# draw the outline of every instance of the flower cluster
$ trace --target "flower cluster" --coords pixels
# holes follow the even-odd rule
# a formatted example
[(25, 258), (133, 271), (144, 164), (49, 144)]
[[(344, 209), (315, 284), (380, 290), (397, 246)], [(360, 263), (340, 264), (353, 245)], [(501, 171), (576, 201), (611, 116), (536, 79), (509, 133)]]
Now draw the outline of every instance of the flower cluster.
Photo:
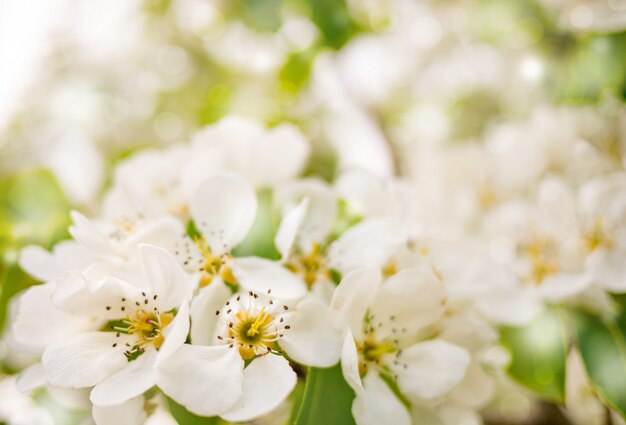
[[(491, 385), (480, 356), (497, 338), (489, 323), (465, 300), (451, 299), (445, 274), (412, 230), (406, 199), (391, 181), (383, 185), (392, 213), (370, 215), (347, 210), (351, 201), (341, 195), (341, 189), (314, 178), (298, 178), (309, 149), (301, 133), (288, 126), (267, 129), (249, 119), (231, 117), (199, 132), (188, 146), (139, 153), (119, 164), (99, 217), (91, 220), (74, 211), (70, 240), (57, 245), (51, 253), (35, 246), (24, 249), (20, 260), (23, 268), (46, 283), (30, 288), (20, 297), (13, 323), (15, 338), (42, 359), (21, 376), (19, 386), (26, 389), (45, 384), (69, 388), (89, 388), (97, 424), (109, 423), (101, 409), (112, 409), (138, 419), (145, 405), (136, 401), (154, 387), (199, 416), (219, 416), (230, 421), (248, 421), (275, 410), (291, 393), (304, 366), (327, 368), (340, 362), (344, 377), (356, 393), (352, 412), (359, 424), (373, 424), (389, 418), (399, 424), (409, 424), (417, 408), (443, 416), (449, 411), (471, 414), (489, 400), (489, 394), (476, 398), (467, 390), (477, 379)], [(273, 192), (271, 209), (281, 218), (275, 234), (273, 252), (263, 257), (246, 255), (243, 249), (260, 215), (259, 193)], [(363, 193), (376, 203), (378, 193)], [(352, 175), (351, 181), (375, 177)]]
[[(614, 320), (608, 339), (617, 338), (616, 355), (584, 352), (575, 319), (568, 331), (540, 328), (538, 340), (548, 346), (558, 340), (562, 363), (529, 364), (525, 371), (538, 394), (567, 404), (567, 413), (576, 425), (600, 425), (614, 410), (626, 417), (625, 386), (613, 385), (611, 373), (622, 371), (621, 353), (626, 335), (626, 117), (622, 66), (619, 62), (626, 24), (623, 4), (591, 0), (498, 2), (389, 0), (277, 1), (263, 8), (253, 2), (183, 0), (124, 1), (116, 9), (89, 2), (77, 9), (50, 57), (50, 90), (33, 89), (33, 100), (7, 129), (0, 160), (3, 170), (36, 162), (52, 170), (73, 208), (69, 237), (47, 250), (18, 238), (27, 226), (10, 229), (21, 268), (40, 283), (29, 287), (11, 304), (7, 342), (31, 358), (15, 383), (22, 392), (44, 387), (91, 410), (96, 425), (157, 425), (180, 405), (194, 416), (219, 417), (222, 422), (284, 423), (284, 406), (299, 414), (300, 391), (319, 370), (337, 372), (357, 425), (481, 425), (511, 383), (502, 371), (528, 354), (501, 350), (505, 332), (530, 330), (557, 306), (562, 317), (596, 320), (583, 337), (595, 344), (594, 333)], [(50, 424), (53, 420), (29, 398), (4, 391), (15, 378), (0, 379), (0, 422)], [(567, 107), (550, 98), (598, 104)], [(488, 423), (512, 422), (498, 412)], [(590, 385), (593, 361), (602, 364)], [(100, 26), (82, 28), (101, 14)], [(307, 386), (302, 400), (313, 399)], [(37, 155), (22, 154), (28, 145)]]

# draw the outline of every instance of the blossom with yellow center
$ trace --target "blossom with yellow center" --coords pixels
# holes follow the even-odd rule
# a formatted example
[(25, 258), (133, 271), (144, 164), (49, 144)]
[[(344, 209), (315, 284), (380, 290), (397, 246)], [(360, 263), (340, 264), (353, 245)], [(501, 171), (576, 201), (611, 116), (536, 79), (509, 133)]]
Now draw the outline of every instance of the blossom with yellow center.
[(538, 285), (542, 284), (546, 278), (559, 272), (559, 267), (557, 259), (557, 245), (552, 239), (535, 235), (530, 242), (522, 246), (522, 254), (530, 263), (530, 270), (524, 279), (529, 282)]
[[(227, 325), (225, 335), (218, 335), (219, 340), (228, 342), (230, 347), (237, 347), (242, 358), (248, 360), (270, 353), (275, 349), (277, 339), (283, 337), (284, 330), (289, 330), (290, 326), (285, 324), (285, 319), (282, 315), (290, 309), (285, 305), (279, 308), (275, 307), (273, 300), (269, 299), (265, 302), (260, 301), (259, 295), (250, 291), (246, 300), (247, 306), (243, 307), (240, 295), (233, 301), (227, 301), (223, 312)], [(219, 316), (221, 312), (219, 310), (215, 313)]]
[(302, 277), (308, 288), (310, 290), (316, 282), (329, 279), (331, 275), (331, 270), (328, 265), (324, 252), (320, 244), (316, 243), (308, 254), (298, 251), (295, 252), (290, 255), (285, 265), (288, 269)]
[(603, 220), (600, 218), (596, 218), (590, 228), (582, 234), (582, 243), (588, 252), (592, 252), (601, 247), (612, 249), (614, 245), (614, 241), (607, 230)]
[[(164, 341), (163, 330), (171, 323), (175, 316), (172, 312), (160, 312), (157, 306), (153, 306), (153, 302), (158, 300), (158, 296), (154, 295), (151, 299), (147, 297), (145, 292), (141, 292), (144, 298), (143, 302), (139, 301), (135, 301), (134, 305), (128, 305), (126, 298), (122, 298), (122, 302), (120, 308), (121, 311), (133, 311), (123, 318), (115, 321), (110, 325), (110, 329), (115, 332), (118, 338), (122, 335), (127, 335), (131, 337), (132, 342), (125, 342), (127, 349), (124, 353), (128, 361), (132, 361), (145, 352), (147, 348), (151, 346), (157, 350), (161, 347)], [(107, 311), (111, 310), (112, 306), (106, 306)], [(119, 342), (115, 342), (112, 346), (117, 347)]]

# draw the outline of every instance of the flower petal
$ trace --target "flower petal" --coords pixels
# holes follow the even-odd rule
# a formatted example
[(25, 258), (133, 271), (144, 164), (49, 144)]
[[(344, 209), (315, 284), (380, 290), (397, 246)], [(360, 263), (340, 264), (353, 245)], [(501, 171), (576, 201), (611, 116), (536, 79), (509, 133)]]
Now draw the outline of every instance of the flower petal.
[[(410, 330), (417, 332), (432, 324), (440, 318), (444, 311), (445, 291), (442, 283), (438, 281), (430, 268), (424, 266), (403, 270), (390, 277), (380, 285), (372, 305), (371, 311), (381, 324), (377, 331), (377, 336), (383, 339), (388, 336), (399, 326), (410, 325)], [(406, 337), (413, 337), (409, 333)]]
[(41, 281), (49, 281), (57, 278), (62, 275), (65, 269), (61, 263), (51, 253), (39, 246), (27, 246), (20, 251), (19, 262), (20, 267), (30, 275)]
[(179, 243), (183, 234), (184, 236), (186, 232), (182, 222), (172, 217), (166, 216), (153, 221), (139, 227), (136, 232), (132, 233), (125, 241), (125, 253), (130, 258), (138, 258), (142, 252), (139, 249), (140, 245), (145, 244), (161, 247), (170, 253), (175, 252), (177, 243)]
[(305, 199), (308, 199), (308, 204), (298, 232), (297, 242), (302, 251), (309, 252), (315, 243), (321, 243), (325, 242), (335, 222), (338, 206), (337, 197), (333, 190), (324, 182), (318, 179), (310, 178), (287, 183), (279, 188), (275, 193), (275, 201), (284, 211), (293, 207)]
[(40, 387), (44, 386), (46, 383), (46, 376), (45, 371), (41, 363), (37, 363), (22, 371), (18, 377), (16, 381), (16, 387), (20, 392), (24, 392)]
[(92, 386), (101, 382), (110, 375), (123, 368), (128, 362), (123, 353), (123, 349), (120, 344), (116, 347), (111, 346), (119, 340), (113, 332), (90, 332), (79, 334), (50, 345), (44, 352), (42, 358), (42, 363), (47, 374), (48, 380), (51, 384), (64, 387), (77, 388)]
[(364, 397), (364, 391), (362, 382), (359, 371), (359, 362), (358, 355), (354, 338), (350, 329), (348, 327), (344, 333), (343, 343), (341, 353), (341, 363), (343, 376), (346, 381), (355, 391), (358, 397)]
[(353, 332), (358, 337), (362, 331), (362, 325), (366, 312), (375, 296), (382, 279), (379, 269), (361, 269), (348, 273), (337, 287), (333, 296), (331, 303), (331, 309), (339, 322), (339, 326), (349, 326)]
[(210, 177), (201, 184), (190, 203), (190, 212), (196, 226), (202, 233), (214, 253), (218, 255), (228, 251), (244, 239), (253, 223), (256, 215), (257, 205), (257, 199), (253, 188), (248, 182), (238, 175), (229, 173), (220, 173)]
[(272, 354), (268, 354), (255, 359), (243, 370), (242, 394), (236, 405), (220, 416), (228, 421), (235, 422), (252, 420), (270, 412), (280, 405), (288, 396), (296, 385), (297, 377), (286, 358)]
[(121, 314), (121, 300), (126, 299), (129, 304), (141, 298), (141, 290), (122, 280), (109, 276), (97, 281), (88, 280), (82, 273), (71, 270), (55, 281), (56, 285), (52, 297), (53, 304), (63, 311), (72, 314), (81, 316), (114, 319), (119, 319)]
[(110, 242), (95, 224), (84, 216), (76, 211), (72, 211), (71, 216), (74, 224), (68, 229), (73, 238), (81, 244), (96, 253), (104, 255), (112, 255), (116, 253)]
[(398, 384), (405, 395), (419, 399), (431, 399), (447, 392), (460, 382), (464, 376), (470, 361), (468, 353), (463, 349), (455, 345), (440, 340), (434, 340), (418, 343), (402, 351), (398, 359), (399, 364), (392, 367), (398, 376)]
[(390, 388), (388, 384), (381, 379), (378, 373), (370, 372), (363, 378), (364, 396), (357, 396), (352, 405), (352, 410), (355, 420), (358, 425), (376, 425), (387, 423), (397, 425), (411, 425), (411, 420), (410, 415), (406, 408), (393, 392)]
[(158, 295), (158, 304), (163, 311), (168, 311), (179, 306), (184, 300), (190, 296), (193, 289), (191, 278), (184, 271), (172, 255), (164, 249), (157, 246), (141, 244), (139, 247), (143, 269), (147, 282), (153, 294)]
[[(44, 284), (33, 286), (25, 291), (16, 302), (15, 314), (12, 318), (12, 332), (15, 338), (25, 350), (31, 351), (36, 354), (40, 354), (48, 346), (80, 331), (88, 329), (90, 325), (89, 319), (70, 315), (61, 310), (54, 305), (51, 298), (56, 288), (56, 282), (49, 282)], [(42, 326), (42, 317), (45, 317), (46, 326)]]
[(91, 393), (90, 398), (95, 405), (104, 406), (109, 406), (118, 405), (142, 394), (156, 384), (156, 375), (155, 366), (158, 353), (154, 350), (148, 350), (134, 360), (128, 363), (125, 367), (111, 375), (94, 387)]
[(233, 273), (243, 288), (261, 294), (271, 290), (272, 296), (284, 299), (296, 299), (306, 295), (306, 287), (303, 281), (297, 276), (279, 263), (270, 260), (254, 257), (236, 258), (232, 266)]
[(367, 219), (349, 229), (336, 241), (329, 247), (328, 258), (332, 267), (344, 272), (366, 267), (382, 267), (387, 263), (393, 254), (406, 240), (406, 233), (403, 225), (398, 220), (383, 218), (385, 219)]
[(140, 396), (131, 399), (121, 404), (117, 405), (104, 407), (94, 405), (92, 409), (92, 415), (96, 425), (117, 425), (121, 424), (128, 425), (143, 425), (147, 418), (147, 415), (144, 409), (144, 397)]
[(157, 382), (159, 387), (170, 397), (193, 413), (203, 416), (216, 416), (226, 411), (234, 405), (240, 397), (242, 392), (243, 368), (244, 362), (236, 349), (232, 349), (225, 345), (206, 347), (186, 344), (182, 346), (172, 355), (158, 365), (157, 370)]
[(564, 299), (575, 295), (581, 292), (591, 284), (591, 276), (586, 273), (561, 273), (547, 277), (535, 291), (544, 299), (551, 301), (560, 301)]
[(274, 242), (283, 259), (287, 259), (295, 241), (308, 207), (308, 198), (305, 198), (294, 208), (289, 211), (283, 218), (277, 231)]
[(339, 330), (335, 328), (328, 306), (316, 298), (310, 297), (298, 303), (294, 312), (289, 314), (286, 322), (291, 328), (286, 330), (283, 337), (280, 341), (280, 345), (292, 359), (304, 365), (318, 367), (330, 367), (339, 361), (342, 341)]
[(158, 361), (161, 361), (170, 355), (186, 342), (190, 327), (189, 301), (185, 300), (179, 307), (175, 317), (170, 325), (165, 328), (163, 332), (164, 338), (164, 342), (159, 351)]
[(222, 308), (232, 295), (231, 291), (224, 284), (221, 279), (216, 279), (209, 285), (200, 289), (199, 294), (192, 299), (191, 310), (191, 317), (192, 321), (191, 328), (191, 342), (195, 345), (211, 345), (214, 341), (218, 318), (215, 313)]
[(610, 251), (600, 250), (593, 253), (588, 257), (586, 265), (589, 269), (594, 281), (608, 291), (620, 293), (626, 292), (626, 251), (623, 249), (614, 249)]

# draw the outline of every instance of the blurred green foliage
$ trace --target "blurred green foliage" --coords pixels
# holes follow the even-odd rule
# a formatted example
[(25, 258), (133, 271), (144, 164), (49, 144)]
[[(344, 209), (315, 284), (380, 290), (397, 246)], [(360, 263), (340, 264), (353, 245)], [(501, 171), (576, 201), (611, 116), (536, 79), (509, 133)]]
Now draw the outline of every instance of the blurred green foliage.
[(603, 402), (617, 411), (626, 418), (626, 314), (622, 313), (614, 318), (605, 318), (583, 311), (571, 311), (569, 315), (571, 322), (571, 328), (585, 367), (595, 389)]
[(522, 327), (504, 327), (501, 332), (501, 344), (510, 351), (512, 357), (508, 370), (511, 377), (521, 384), (549, 400), (561, 403), (565, 402), (565, 380), (566, 374), (567, 340), (566, 330), (557, 307), (550, 307), (530, 324)]
[(32, 285), (36, 282), (20, 269), (17, 263), (20, 249), (29, 244), (35, 244), (50, 249), (55, 243), (68, 237), (69, 215), (69, 205), (60, 187), (51, 173), (45, 170), (31, 170), (0, 181), (0, 329), (2, 329), (6, 319), (8, 306), (14, 295)]

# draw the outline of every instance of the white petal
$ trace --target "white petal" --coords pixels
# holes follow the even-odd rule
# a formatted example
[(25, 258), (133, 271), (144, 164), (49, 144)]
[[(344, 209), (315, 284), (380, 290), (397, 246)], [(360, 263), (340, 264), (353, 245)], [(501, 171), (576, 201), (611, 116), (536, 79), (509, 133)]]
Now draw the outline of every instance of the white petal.
[(621, 293), (626, 292), (626, 252), (622, 249), (615, 249), (610, 251), (599, 250), (591, 254), (588, 258), (586, 265), (589, 269), (594, 282), (606, 289), (607, 291)]
[(141, 290), (123, 281), (110, 276), (98, 281), (89, 281), (81, 272), (70, 271), (55, 281), (56, 286), (52, 295), (52, 303), (65, 312), (82, 316), (115, 319), (119, 319), (121, 312), (121, 301), (124, 297), (129, 305), (141, 298)]
[(251, 165), (254, 169), (254, 182), (260, 186), (271, 186), (289, 179), (296, 177), (303, 169), (309, 152), (309, 145), (300, 131), (295, 127), (289, 124), (283, 124), (274, 128), (270, 129), (263, 139), (263, 143), (260, 143), (256, 151), (260, 158), (254, 158)]
[(30, 275), (41, 281), (49, 281), (58, 278), (65, 270), (62, 264), (49, 252), (38, 246), (28, 246), (20, 251), (19, 263), (20, 267)]
[(251, 185), (240, 176), (233, 174), (222, 173), (213, 175), (201, 184), (190, 203), (190, 212), (196, 226), (202, 233), (214, 253), (219, 254), (226, 252), (244, 239), (253, 223), (256, 215), (257, 205), (256, 195)]
[(271, 354), (255, 358), (243, 371), (242, 395), (234, 407), (220, 416), (228, 421), (236, 422), (252, 420), (270, 412), (284, 402), (295, 386), (297, 381), (297, 376), (290, 366), (288, 361), (283, 357)]
[(304, 252), (308, 252), (314, 243), (321, 243), (325, 241), (331, 231), (336, 219), (338, 202), (337, 197), (332, 189), (324, 181), (309, 178), (287, 183), (275, 191), (275, 203), (281, 207), (283, 211), (292, 208), (303, 200), (308, 198), (308, 205), (300, 226), (297, 243)]
[(448, 403), (441, 406), (437, 409), (437, 413), (443, 424), (448, 425), (464, 424), (471, 425), (482, 425), (483, 421), (479, 413), (477, 413), (475, 409), (469, 408), (452, 403)]
[(96, 425), (117, 425), (121, 424), (128, 425), (143, 425), (147, 418), (147, 415), (144, 409), (144, 397), (140, 396), (131, 399), (124, 403), (117, 405), (104, 407), (94, 405), (92, 409), (92, 415)]
[(337, 287), (333, 296), (331, 303), (331, 309), (335, 315), (338, 321), (340, 326), (349, 326), (358, 338), (362, 329), (362, 325), (365, 314), (372, 302), (380, 285), (382, 277), (379, 269), (361, 269), (348, 273)]
[(211, 284), (201, 289), (196, 297), (192, 300), (191, 309), (191, 317), (192, 321), (191, 328), (191, 342), (195, 345), (209, 345), (213, 343), (218, 319), (215, 312), (222, 309), (222, 308), (232, 295), (231, 291), (224, 284), (221, 279), (215, 279)]
[(345, 273), (359, 268), (370, 267), (383, 267), (391, 257), (406, 241), (406, 233), (403, 225), (396, 220), (390, 219), (368, 219), (348, 229), (329, 249), (328, 258), (333, 267)]
[[(77, 332), (87, 329), (89, 325), (88, 319), (69, 315), (55, 306), (51, 299), (56, 287), (56, 282), (49, 282), (44, 284), (33, 286), (25, 291), (17, 300), (16, 313), (12, 319), (12, 330), (16, 340), (26, 348), (36, 354), (40, 354), (46, 347), (55, 342), (61, 340)], [(45, 320), (45, 326), (43, 326), (43, 320)]]
[(36, 388), (41, 387), (46, 384), (46, 376), (45, 371), (41, 363), (37, 363), (22, 371), (16, 381), (16, 388), (21, 392), (25, 392)]
[(123, 349), (120, 345), (112, 348), (113, 343), (120, 342), (113, 332), (90, 332), (76, 335), (60, 341), (48, 347), (43, 353), (42, 362), (50, 383), (57, 386), (76, 388), (92, 386), (97, 384), (112, 374), (126, 366), (128, 362), (123, 353)]
[(305, 198), (294, 208), (289, 211), (283, 218), (277, 231), (275, 238), (275, 244), (283, 259), (286, 259), (289, 255), (307, 210), (308, 206), (308, 198)]
[(292, 359), (304, 365), (318, 367), (330, 367), (339, 361), (342, 342), (340, 332), (335, 326), (328, 306), (318, 299), (310, 297), (298, 303), (295, 309), (288, 317), (286, 323), (291, 327), (284, 332), (284, 336), (280, 341), (280, 345)]
[(125, 252), (128, 257), (133, 258), (137, 258), (140, 253), (138, 249), (140, 245), (145, 244), (161, 247), (172, 254), (176, 249), (176, 245), (180, 242), (182, 235), (185, 235), (186, 231), (182, 223), (178, 220), (172, 217), (166, 216), (139, 227), (136, 232), (132, 233), (125, 242)]
[(153, 294), (158, 295), (158, 304), (163, 311), (168, 311), (179, 306), (184, 300), (190, 296), (192, 289), (192, 282), (190, 276), (186, 274), (173, 256), (162, 248), (155, 246), (142, 244), (139, 248), (144, 273), (147, 279), (147, 283)]
[(142, 394), (156, 384), (156, 373), (155, 366), (158, 353), (154, 350), (147, 350), (146, 352), (127, 364), (124, 368), (109, 376), (102, 382), (95, 386), (91, 393), (90, 398), (95, 405), (104, 406), (111, 406), (120, 404)]
[(551, 301), (561, 301), (566, 298), (573, 296), (581, 292), (591, 284), (591, 275), (584, 273), (559, 273), (555, 275), (547, 277), (536, 290), (539, 295), (544, 299)]
[(231, 349), (226, 345), (207, 347), (186, 344), (180, 347), (174, 354), (158, 365), (157, 370), (157, 382), (159, 387), (170, 397), (193, 413), (203, 416), (216, 416), (228, 410), (235, 404), (242, 394), (243, 367), (244, 362), (236, 349)]
[(359, 359), (354, 338), (349, 328), (347, 328), (344, 333), (343, 343), (341, 351), (341, 360), (342, 372), (345, 380), (355, 391), (358, 397), (364, 397), (363, 384), (360, 377), (359, 368)]
[(450, 394), (451, 399), (464, 406), (476, 409), (480, 409), (486, 406), (491, 400), (494, 393), (495, 381), (494, 377), (489, 375), (484, 369), (481, 363), (477, 361), (472, 361), (463, 379)]
[(163, 330), (164, 340), (163, 344), (159, 350), (158, 361), (161, 361), (170, 355), (180, 347), (186, 340), (189, 333), (190, 326), (189, 313), (189, 301), (184, 301), (179, 307), (175, 317), (171, 323)]
[(397, 397), (390, 388), (380, 377), (376, 372), (369, 372), (363, 380), (364, 395), (356, 398), (353, 403), (352, 410), (355, 420), (358, 425), (377, 425), (382, 424), (407, 425), (411, 425), (411, 419), (408, 410)]
[[(445, 295), (443, 284), (438, 281), (429, 267), (423, 267), (405, 269), (395, 274), (381, 284), (372, 305), (371, 311), (374, 315), (376, 321), (381, 321), (382, 326), (377, 329), (377, 335), (383, 339), (391, 334), (393, 329), (407, 325), (410, 331), (419, 332), (421, 328), (431, 325), (443, 315)], [(406, 337), (412, 336), (409, 332)]]
[(468, 353), (463, 349), (455, 345), (440, 340), (434, 340), (418, 343), (404, 350), (398, 358), (399, 365), (394, 367), (398, 376), (398, 384), (406, 396), (422, 399), (431, 399), (447, 392), (460, 382), (464, 376), (470, 360)]
[(246, 257), (244, 258), (236, 258), (232, 265), (233, 273), (241, 286), (247, 290), (261, 294), (271, 290), (272, 296), (284, 299), (296, 299), (306, 295), (306, 287), (304, 283), (300, 278), (277, 262), (265, 259), (253, 257)]
[(106, 255), (115, 254), (113, 247), (109, 241), (95, 224), (81, 214), (76, 211), (72, 211), (71, 216), (74, 224), (68, 229), (73, 238), (81, 244), (93, 251), (99, 254)]
[(527, 324), (535, 318), (543, 309), (543, 302), (535, 291), (526, 289), (521, 290), (517, 288), (487, 288), (486, 292), (478, 294), (475, 298), (477, 306), (486, 317), (498, 324), (518, 326)]

